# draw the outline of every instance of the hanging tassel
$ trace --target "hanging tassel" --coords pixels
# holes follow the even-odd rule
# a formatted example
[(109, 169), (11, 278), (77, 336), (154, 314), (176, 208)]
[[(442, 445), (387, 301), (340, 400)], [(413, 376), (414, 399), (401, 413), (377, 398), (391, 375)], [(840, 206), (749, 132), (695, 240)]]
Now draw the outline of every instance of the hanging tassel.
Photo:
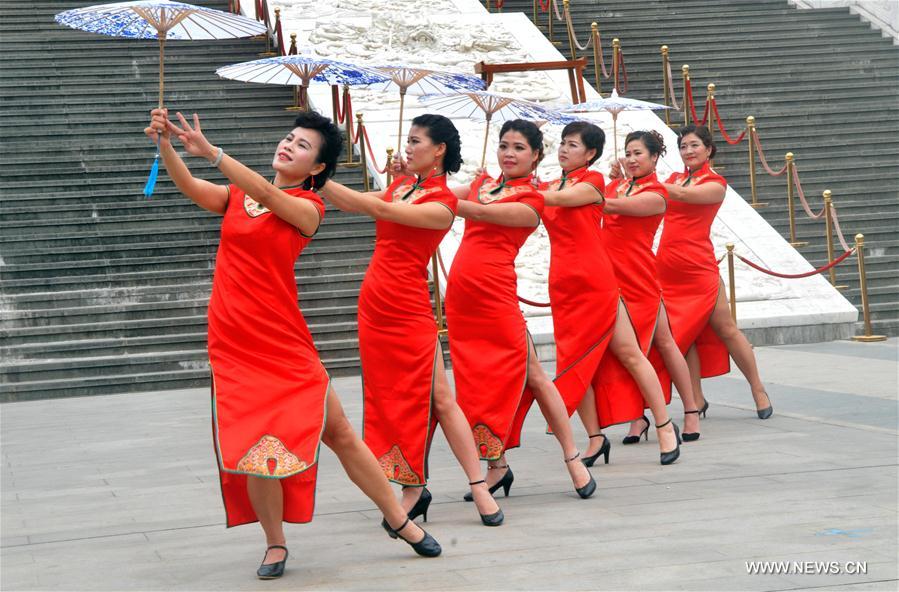
[(158, 175), (159, 167), (159, 158), (160, 156), (158, 140), (157, 141), (157, 149), (151, 169), (143, 191), (145, 197), (151, 197), (154, 191)]

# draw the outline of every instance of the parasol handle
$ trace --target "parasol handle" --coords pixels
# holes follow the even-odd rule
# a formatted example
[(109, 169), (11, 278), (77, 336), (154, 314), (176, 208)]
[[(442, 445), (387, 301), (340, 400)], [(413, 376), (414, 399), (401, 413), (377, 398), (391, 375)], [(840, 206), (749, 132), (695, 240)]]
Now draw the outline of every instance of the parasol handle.
[(402, 142), (403, 121), (404, 99), (406, 92), (406, 88), (400, 87), (400, 96), (399, 119), (398, 130), (397, 145), (396, 154), (399, 155), (401, 150)]
[(614, 157), (617, 161), (618, 157), (618, 150), (617, 127), (617, 117), (618, 113), (614, 111), (611, 111), (613, 123), (613, 129), (614, 151)]
[(157, 32), (159, 43), (159, 75), (158, 108), (162, 110), (164, 102), (164, 54), (165, 38), (168, 32)]
[(490, 125), (490, 115), (488, 114), (486, 119), (484, 139), (482, 151), (481, 168), (484, 169), (486, 160), (486, 151), (489, 137)]

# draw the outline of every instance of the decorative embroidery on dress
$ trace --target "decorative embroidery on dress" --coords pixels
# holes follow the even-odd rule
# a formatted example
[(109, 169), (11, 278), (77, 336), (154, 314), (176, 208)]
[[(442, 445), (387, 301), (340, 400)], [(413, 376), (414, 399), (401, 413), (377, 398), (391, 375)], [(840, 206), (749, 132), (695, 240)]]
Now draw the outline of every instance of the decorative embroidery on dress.
[(478, 200), (484, 204), (488, 204), (522, 192), (534, 191), (534, 187), (529, 184), (510, 186), (503, 186), (502, 189), (493, 194), (490, 192), (500, 187), (500, 183), (494, 181), (488, 180), (478, 189)]
[(491, 430), (484, 424), (477, 424), (472, 431), (479, 454), (482, 459), (497, 459), (503, 454), (504, 448), (502, 440), (493, 434)]
[(285, 445), (276, 437), (269, 435), (265, 435), (255, 444), (237, 464), (237, 470), (246, 473), (263, 476), (284, 477), (299, 473), (307, 468), (307, 464), (289, 451)]
[[(420, 187), (416, 189), (414, 184), (406, 184), (397, 187), (393, 192), (391, 196), (392, 201), (416, 202), (422, 197), (440, 190), (440, 187), (434, 187), (424, 188)], [(404, 198), (405, 197), (411, 190), (411, 194)]]
[(380, 457), (378, 461), (387, 478), (400, 483), (408, 485), (419, 485), (423, 483), (420, 477), (414, 472), (397, 445), (394, 445), (388, 452)]
[(254, 200), (250, 195), (245, 195), (243, 204), (245, 211), (250, 217), (254, 218), (271, 211), (268, 208)]

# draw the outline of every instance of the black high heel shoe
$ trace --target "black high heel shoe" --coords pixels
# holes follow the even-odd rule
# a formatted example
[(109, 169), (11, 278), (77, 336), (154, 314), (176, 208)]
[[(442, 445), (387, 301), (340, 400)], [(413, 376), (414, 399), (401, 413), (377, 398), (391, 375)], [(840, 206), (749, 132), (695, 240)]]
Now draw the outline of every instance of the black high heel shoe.
[[(686, 442), (697, 441), (700, 437), (700, 432), (683, 432), (682, 437), (683, 441)], [(685, 411), (684, 414), (700, 414), (702, 410), (693, 410), (691, 411)], [(705, 406), (707, 409), (707, 402)]]
[(630, 435), (623, 437), (622, 444), (628, 445), (638, 443), (644, 435), (648, 442), (648, 431), (651, 424), (644, 414), (640, 419), (646, 423), (646, 427), (642, 430), (640, 434), (636, 436)]
[(706, 400), (703, 405), (698, 411), (702, 418), (705, 419), (707, 410), (708, 410), (709, 406), (709, 404), (707, 400)]
[(422, 529), (424, 536), (420, 541), (413, 543), (398, 533), (410, 524), (410, 520), (408, 517), (399, 528), (394, 529), (387, 523), (386, 518), (382, 521), (382, 525), (392, 539), (399, 539), (409, 544), (418, 555), (426, 557), (436, 557), (441, 554), (442, 549), (438, 542), (429, 534)]
[[(514, 480), (514, 476), (508, 464), (504, 465), (488, 466), (488, 470), (499, 469), (508, 469), (500, 480), (488, 489), (488, 490), (491, 495), (495, 493), (498, 489), (503, 488), (505, 497), (508, 497), (510, 489)], [(471, 502), (473, 501), (473, 497), (470, 491), (463, 496), (464, 501)]]
[(764, 420), (770, 418), (773, 414), (773, 407), (770, 402), (770, 398), (766, 391), (766, 398), (768, 399), (769, 403), (768, 407), (761, 409), (757, 410), (757, 415), (759, 419)]
[(269, 564), (262, 563), (256, 572), (259, 579), (267, 580), (280, 578), (283, 575), (288, 554), (288, 549), (282, 545), (271, 545), (266, 549), (266, 553), (263, 558), (263, 563), (270, 549), (283, 549), (285, 553), (284, 560)]
[[(660, 465), (668, 465), (673, 463), (680, 457), (680, 445), (682, 442), (678, 426), (676, 424), (672, 424), (676, 438), (676, 446), (674, 450), (660, 453)], [(667, 425), (672, 423), (670, 417), (669, 420), (660, 425), (655, 426), (657, 430), (666, 426)]]
[[(581, 487), (576, 487), (575, 490), (582, 499), (586, 499), (592, 496), (596, 489), (596, 483), (594, 477), (588, 472), (590, 475), (590, 479), (588, 483)], [(564, 460), (566, 464), (570, 463), (580, 458), (580, 451), (572, 457)]]
[(423, 487), (419, 498), (414, 505), (408, 512), (407, 515), (410, 520), (413, 520), (419, 516), (423, 516), (423, 522), (427, 522), (427, 513), (432, 500), (432, 495), (426, 487)]
[[(492, 514), (479, 514), (482, 522), (485, 526), (492, 527), (503, 525), (504, 520), (504, 515), (501, 509), (498, 509), (498, 511)], [(485, 479), (473, 482), (469, 482), (470, 486), (486, 483)]]
[(589, 438), (603, 437), (604, 441), (598, 452), (592, 455), (583, 457), (583, 461), (584, 465), (591, 468), (600, 455), (604, 455), (604, 464), (609, 464), (609, 456), (611, 447), (609, 438), (602, 434), (596, 434), (594, 435), (590, 435)]

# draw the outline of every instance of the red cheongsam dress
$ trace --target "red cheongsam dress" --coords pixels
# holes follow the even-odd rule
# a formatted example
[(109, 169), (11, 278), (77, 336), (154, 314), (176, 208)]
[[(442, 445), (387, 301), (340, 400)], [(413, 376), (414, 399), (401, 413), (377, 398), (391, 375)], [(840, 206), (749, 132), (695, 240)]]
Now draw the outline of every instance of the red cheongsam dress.
[[(517, 277), (514, 264), (517, 253), (535, 227), (508, 227), (490, 223), (467, 220), (462, 241), (453, 262), (447, 285), (446, 298), (447, 321), (457, 400), (471, 426), (480, 457), (485, 460), (496, 460), (508, 449), (519, 446), (522, 423), (534, 399), (527, 385), (528, 332), (517, 298)], [(521, 203), (534, 209), (539, 218), (543, 210), (543, 198), (532, 185), (532, 177), (497, 181), (484, 176), (475, 181), (469, 198), (488, 206), (504, 203)]]
[[(663, 310), (662, 293), (655, 266), (655, 257), (652, 250), (655, 234), (665, 214), (641, 217), (605, 213), (602, 234), (606, 251), (612, 262), (621, 292), (621, 296), (641, 349), (651, 361), (658, 374), (666, 400), (670, 403), (671, 389), (670, 378), (658, 352), (651, 347), (659, 315)], [(667, 202), (668, 192), (654, 174), (628, 181), (619, 179), (610, 184), (606, 191), (607, 199), (625, 199), (646, 192), (660, 194)], [(632, 383), (630, 375), (612, 355), (606, 355), (600, 370), (601, 387), (611, 399), (620, 385)], [(641, 414), (644, 406), (642, 398), (639, 405)]]
[[(656, 264), (665, 299), (665, 303), (672, 334), (681, 351), (685, 354), (695, 343), (700, 360), (702, 377), (710, 377), (729, 373), (730, 366), (727, 348), (708, 323), (716, 305), (721, 281), (710, 235), (711, 226), (722, 203), (706, 204), (692, 204), (670, 199), (657, 255)], [(726, 188), (726, 180), (712, 170), (707, 161), (698, 171), (672, 174), (666, 182), (686, 187), (716, 182)]]
[[(589, 386), (598, 380), (597, 372), (611, 340), (617, 317), (619, 290), (612, 265), (606, 253), (601, 234), (604, 182), (603, 175), (584, 166), (546, 185), (545, 189), (559, 191), (584, 182), (597, 189), (597, 203), (574, 207), (548, 206), (544, 208), (543, 222), (549, 234), (551, 253), (549, 273), (549, 293), (552, 310), (556, 351), (556, 377), (554, 381), (571, 416), (580, 403)], [(619, 389), (615, 398), (596, 400), (601, 427), (634, 420), (633, 409), (640, 408), (642, 397), (634, 383), (626, 396), (634, 398), (636, 405), (615, 405), (625, 394)]]
[[(228, 527), (258, 521), (247, 494), (246, 475), (282, 480), (283, 489), (283, 515), (286, 522), (308, 522), (312, 519), (319, 448), (325, 420), (325, 408), (329, 377), (320, 360), (305, 321), (299, 309), (294, 267), (297, 258), (310, 239), (232, 184), (221, 230), (221, 238), (216, 260), (212, 293), (208, 310), (208, 350), (212, 374), (213, 435), (219, 470)], [(323, 217), (324, 204), (316, 194), (297, 188), (284, 189), (297, 198), (311, 201)]]
[[(432, 414), (432, 401), (438, 352), (437, 328), (430, 300), (427, 268), (429, 260), (449, 229), (426, 229), (380, 220), (376, 224), (376, 240), (374, 253), (361, 287), (358, 320), (364, 401), (363, 437), (382, 467), (388, 479), (407, 486), (422, 486), (426, 483), (428, 451), (436, 422)], [(457, 199), (447, 188), (445, 174), (418, 182), (412, 177), (402, 177), (395, 180), (385, 192), (384, 201), (403, 201), (413, 204), (439, 203), (455, 215)]]

